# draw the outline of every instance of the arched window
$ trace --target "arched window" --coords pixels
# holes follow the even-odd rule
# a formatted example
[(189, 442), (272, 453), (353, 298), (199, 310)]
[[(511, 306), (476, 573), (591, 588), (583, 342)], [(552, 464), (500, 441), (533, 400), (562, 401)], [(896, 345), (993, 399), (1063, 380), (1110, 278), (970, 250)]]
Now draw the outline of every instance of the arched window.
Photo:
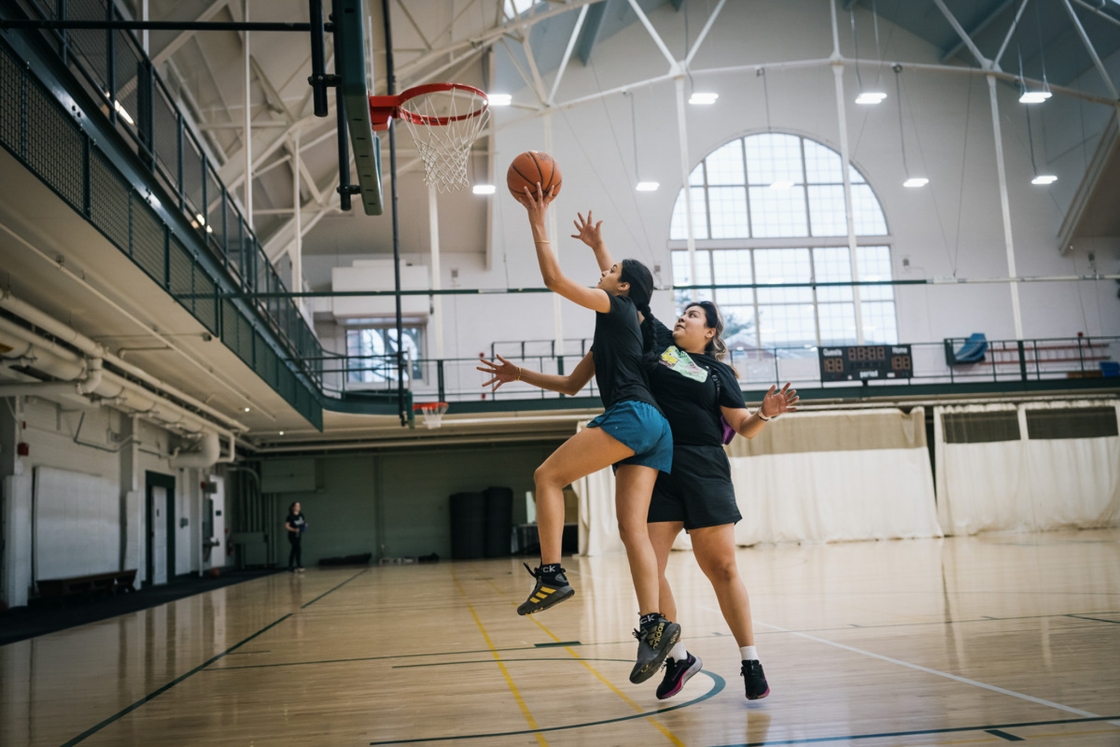
[[(695, 284), (716, 284), (852, 282), (852, 264), (848, 246), (841, 157), (837, 152), (809, 138), (789, 134), (765, 133), (735, 139), (707, 155), (689, 175), (694, 237), (697, 241)], [(834, 287), (821, 288), (723, 289), (678, 292), (679, 305), (689, 298), (711, 298), (720, 304), (728, 323), (727, 336), (730, 346), (738, 349), (856, 344), (855, 302), (859, 299), (865, 343), (897, 343), (897, 326), (892, 286)], [(858, 169), (850, 168), (854, 225), (857, 241), (856, 267), (861, 281), (892, 279), (887, 225), (878, 200)], [(683, 188), (675, 204), (670, 231), (674, 285), (693, 285), (685, 242), (688, 235)]]

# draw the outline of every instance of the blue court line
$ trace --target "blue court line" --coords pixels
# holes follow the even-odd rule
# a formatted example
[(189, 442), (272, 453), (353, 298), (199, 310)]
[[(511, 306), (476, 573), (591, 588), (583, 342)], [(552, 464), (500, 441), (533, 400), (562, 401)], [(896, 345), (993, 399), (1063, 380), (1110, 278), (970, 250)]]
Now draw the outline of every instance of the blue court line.
[(354, 575), (326, 592), (325, 592), (306, 604), (302, 605), (300, 609), (304, 609), (315, 603), (324, 597), (353, 580), (359, 576), (367, 572), (370, 569), (367, 568)]
[(986, 732), (1003, 729), (1107, 721), (1116, 720), (1119, 716), (1084, 718), (973, 726), (877, 733), (841, 735), (836, 736), (780, 740), (768, 740), (757, 742), (723, 745), (719, 747), (768, 747), (776, 745), (796, 745), (868, 739), (877, 739), (968, 732)]
[[(682, 709), (711, 698), (720, 693), (726, 686), (725, 679), (714, 673), (702, 669), (700, 673), (712, 678), (713, 686), (709, 691), (697, 698), (678, 705), (660, 709), (611, 719), (560, 726), (480, 734), (470, 734), (449, 736), (370, 742), (370, 746), (406, 744), (475, 739), (484, 739), (569, 730), (653, 717), (672, 711)], [(554, 661), (569, 661), (573, 663), (584, 661), (597, 661), (601, 659), (554, 659)], [(606, 659), (606, 661), (619, 661), (612, 659)]]
[(81, 742), (142, 706), (198, 672), (229, 654), (289, 618), (291, 613), (281, 617), (265, 627), (226, 650), (161, 687), (93, 727), (63, 744), (62, 747), (70, 747)]

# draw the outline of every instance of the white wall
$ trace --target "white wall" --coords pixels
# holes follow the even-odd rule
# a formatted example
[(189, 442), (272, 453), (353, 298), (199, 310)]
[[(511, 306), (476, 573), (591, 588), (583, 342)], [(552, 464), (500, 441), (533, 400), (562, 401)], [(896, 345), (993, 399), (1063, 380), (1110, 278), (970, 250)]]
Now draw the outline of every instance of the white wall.
[[(145, 472), (152, 471), (176, 477), (175, 506), (175, 574), (202, 572), (201, 525), (202, 500), (199, 469), (170, 469), (168, 459), (178, 440), (174, 434), (142, 421), (136, 421), (109, 407), (83, 409), (29, 397), (17, 411), (11, 398), (0, 403), (3, 413), (0, 422), (7, 436), (0, 445), (7, 458), (1, 463), (4, 480), (4, 534), (13, 541), (4, 546), (2, 595), (8, 605), (27, 604), (27, 590), (33, 581), (31, 557), (33, 550), (31, 477), (39, 467), (63, 470), (70, 475), (84, 473), (117, 493), (119, 510), (113, 522), (117, 530), (98, 535), (97, 557), (118, 559), (114, 567), (138, 569), (137, 582), (146, 581)], [(10, 450), (14, 443), (26, 443), (29, 455), (15, 458)], [(225, 553), (214, 553), (207, 567), (225, 564)], [(187, 527), (180, 526), (180, 517), (187, 517)], [(106, 570), (99, 567), (86, 570), (90, 573)], [(75, 508), (74, 520), (82, 513)]]

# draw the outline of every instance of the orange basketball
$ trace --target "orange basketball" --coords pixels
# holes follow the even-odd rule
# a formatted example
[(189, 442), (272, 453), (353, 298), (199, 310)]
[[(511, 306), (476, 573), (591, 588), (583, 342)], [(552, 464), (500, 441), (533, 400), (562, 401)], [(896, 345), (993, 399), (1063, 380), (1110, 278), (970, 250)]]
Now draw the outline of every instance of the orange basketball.
[(549, 154), (538, 151), (527, 151), (517, 156), (511, 163), (507, 172), (507, 185), (512, 194), (517, 197), (522, 197), (524, 193), (524, 187), (529, 187), (530, 192), (536, 197), (538, 181), (545, 195), (555, 186), (555, 193), (559, 194), (562, 182), (561, 170), (555, 161)]

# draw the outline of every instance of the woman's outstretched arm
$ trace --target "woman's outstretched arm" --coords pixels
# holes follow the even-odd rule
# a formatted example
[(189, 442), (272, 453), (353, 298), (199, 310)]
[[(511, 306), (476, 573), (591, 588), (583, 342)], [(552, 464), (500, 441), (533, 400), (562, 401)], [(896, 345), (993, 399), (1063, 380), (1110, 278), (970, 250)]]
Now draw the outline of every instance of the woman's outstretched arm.
[(477, 369), (493, 377), (482, 385), (497, 390), (502, 384), (517, 381), (522, 381), (536, 387), (573, 396), (583, 389), (594, 375), (595, 371), (592, 353), (588, 352), (568, 375), (546, 374), (512, 364), (501, 356), (497, 356), (499, 363), (482, 359)]

